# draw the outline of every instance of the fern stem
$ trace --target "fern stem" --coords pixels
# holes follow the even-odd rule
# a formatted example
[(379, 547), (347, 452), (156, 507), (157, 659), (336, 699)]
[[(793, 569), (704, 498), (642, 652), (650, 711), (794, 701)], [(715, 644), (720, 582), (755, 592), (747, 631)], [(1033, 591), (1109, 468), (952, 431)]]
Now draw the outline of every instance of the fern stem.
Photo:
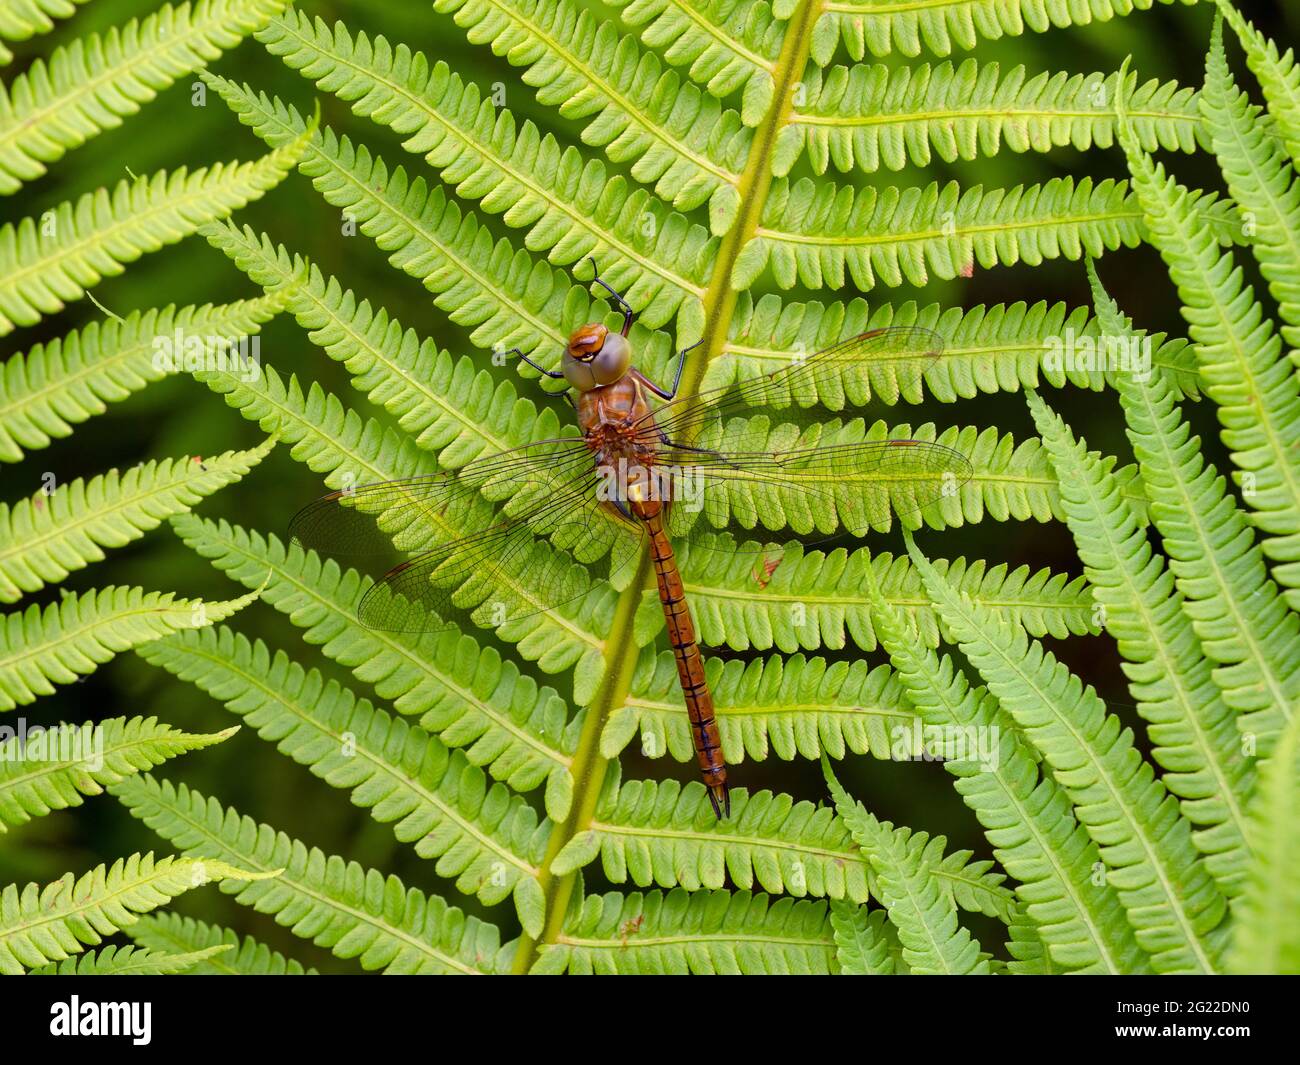
[(609, 649), (605, 676), (589, 710), (571, 766), (574, 783), (574, 797), (569, 816), (551, 835), (538, 879), (542, 887), (545, 904), (546, 923), (540, 941), (523, 935), (512, 966), (512, 973), (521, 974), (528, 972), (536, 957), (538, 945), (558, 942), (579, 872), (556, 877), (551, 868), (555, 858), (569, 841), (589, 826), (593, 818), (609, 761), (600, 755), (600, 737), (609, 714), (624, 702), (628, 694), (637, 659), (637, 648), (633, 640), (633, 627), (642, 592), (650, 571), (650, 556), (643, 552), (635, 576), (619, 600), (607, 645)]
[[(511, 969), (516, 975), (528, 972), (537, 958), (538, 947), (558, 942), (578, 875), (576, 871), (557, 878), (551, 871), (553, 860), (570, 840), (591, 823), (609, 762), (600, 755), (600, 737), (609, 715), (627, 699), (639, 651), (631, 635), (635, 617), (649, 573), (649, 555), (643, 552), (635, 578), (621, 595), (607, 642), (606, 673), (590, 707), (572, 764), (575, 792), (569, 816), (551, 835), (539, 877), (546, 903), (546, 923), (540, 940), (523, 935)], [(697, 394), (708, 364), (724, 348), (739, 294), (731, 285), (732, 267), (743, 245), (755, 234), (771, 184), (773, 150), (778, 132), (788, 122), (793, 106), (793, 89), (808, 61), (813, 30), (826, 0), (801, 0), (788, 27), (774, 74), (776, 86), (773, 101), (755, 134), (739, 187), (741, 207), (735, 223), (721, 241), (704, 302), (707, 314), (700, 359), (688, 360), (678, 395), (689, 398)]]

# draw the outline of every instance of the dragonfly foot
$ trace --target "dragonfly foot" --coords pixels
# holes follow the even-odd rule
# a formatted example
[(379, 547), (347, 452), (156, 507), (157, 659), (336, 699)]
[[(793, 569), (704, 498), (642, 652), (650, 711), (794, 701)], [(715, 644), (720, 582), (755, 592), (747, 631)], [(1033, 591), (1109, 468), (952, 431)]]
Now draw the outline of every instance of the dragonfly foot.
[(724, 782), (713, 785), (706, 785), (711, 803), (718, 820), (724, 820), (730, 816), (730, 797), (728, 784)]

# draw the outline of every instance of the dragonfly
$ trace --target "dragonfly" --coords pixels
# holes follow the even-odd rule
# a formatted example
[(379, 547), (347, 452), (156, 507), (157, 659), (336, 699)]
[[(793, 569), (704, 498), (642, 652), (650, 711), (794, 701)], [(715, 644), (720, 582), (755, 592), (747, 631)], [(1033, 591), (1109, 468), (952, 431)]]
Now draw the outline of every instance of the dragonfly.
[[(662, 387), (635, 366), (630, 333), (637, 312), (601, 277), (593, 279), (623, 318), (621, 331), (593, 321), (573, 330), (556, 369), (545, 368), (518, 349), (508, 352), (563, 385), (559, 391), (575, 410), (578, 431), (478, 457), (453, 470), (336, 489), (304, 507), (290, 522), (290, 536), (302, 546), (333, 557), (397, 557), (358, 602), (357, 618), (372, 629), (421, 632), (451, 627), (467, 615), (477, 624), (498, 625), (501, 587), (511, 587), (514, 619), (563, 607), (588, 595), (599, 562), (615, 581), (629, 565), (634, 573), (648, 554), (681, 687), (698, 766), (717, 819), (730, 816), (730, 791), (717, 717), (674, 544), (705, 552), (768, 551), (759, 535), (773, 516), (807, 544), (889, 528), (891, 518), (924, 510), (954, 492), (972, 475), (968, 458), (953, 448), (921, 439), (872, 439), (860, 422), (826, 424), (824, 407), (847, 395), (870, 396), (873, 386), (910, 396), (943, 349), (943, 338), (927, 328), (893, 326), (868, 330), (808, 356), (794, 355), (778, 370), (687, 396), (678, 394), (689, 346), (678, 353), (672, 387)], [(775, 563), (765, 560), (755, 567), (759, 587), (765, 586)]]

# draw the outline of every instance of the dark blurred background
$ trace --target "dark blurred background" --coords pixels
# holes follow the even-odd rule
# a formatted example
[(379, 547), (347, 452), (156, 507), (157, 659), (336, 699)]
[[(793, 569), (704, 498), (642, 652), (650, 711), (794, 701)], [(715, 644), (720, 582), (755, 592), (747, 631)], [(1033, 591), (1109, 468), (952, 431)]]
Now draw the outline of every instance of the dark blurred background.
[[(163, 766), (160, 771), (310, 844), (374, 867), (481, 914), (477, 901), (463, 899), (389, 830), (245, 728), (232, 741)], [(152, 458), (211, 454), (256, 445), (264, 435), (203, 386), (178, 376), (158, 383), (77, 428), (73, 436), (0, 471), (0, 499), (11, 503), (38, 490), (47, 470), (61, 483)], [(0, 203), (5, 222), (34, 214), (128, 175), (261, 155), (265, 147), (210, 93), (204, 109), (191, 106), (191, 77), (185, 77), (123, 125), (64, 157), (47, 176)], [(497, 375), (513, 375), (513, 368), (496, 368), (439, 309), (417, 281), (392, 269), (368, 238), (340, 239), (338, 214), (298, 173), (234, 217), (311, 258), (320, 268), (456, 355), (472, 353)], [(1094, 25), (986, 42), (977, 53), (983, 61), (1074, 73), (1115, 70), (1129, 54), (1140, 76), (1200, 85), (1214, 5), (1166, 5)], [(425, 3), (301, 2), (301, 9), (424, 51), (482, 86), (505, 84), (509, 109), (576, 145), (580, 127), (539, 106), (514, 69)], [(102, 797), (0, 836), (0, 883), (47, 880), (137, 851), (170, 849), (110, 798)], [(126, 653), (83, 682), (18, 711), (32, 724), (154, 714), (180, 728), (207, 732), (230, 726), (235, 718), (209, 696)], [(987, 857), (990, 850), (940, 765), (851, 757), (840, 770), (842, 780), (880, 816), (934, 833)], [(219, 303), (260, 294), (221, 253), (195, 236), (142, 260), (92, 290), (102, 306), (119, 315), (168, 304)], [(72, 590), (127, 584), (219, 600), (241, 591), (163, 528), (63, 582)], [(1119, 150), (1057, 150), (1048, 155), (1002, 153), (991, 159), (874, 175), (827, 173), (827, 181), (907, 185), (956, 178), (965, 186), (1007, 187), (1062, 176), (1126, 177)], [(1076, 306), (1090, 302), (1082, 263), (1059, 260), (1034, 267), (1002, 268), (916, 290), (867, 292), (870, 304), (911, 299), (960, 306), (1046, 300)], [(919, 540), (927, 552), (1078, 573), (1081, 569), (1064, 525), (990, 522)], [(279, 533), (297, 502), (318, 493), (321, 481), (279, 447), (246, 478), (202, 503), (200, 513)], [(1146, 247), (1107, 254), (1100, 266), (1103, 282), (1141, 327), (1184, 335), (1175, 294), (1157, 254)], [(283, 315), (262, 328), (261, 356), (278, 370), (334, 392), (363, 413), (388, 418), (350, 386), (344, 369), (314, 347), (290, 317)], [(249, 933), (324, 971), (356, 970), (209, 888), (181, 897), (175, 909)], [(1020, 439), (1031, 434), (1031, 422), (1019, 392), (884, 414), (888, 420), (1000, 427)], [(157, 0), (96, 0), (51, 34), (14, 47), (17, 59), (0, 73), (7, 80), (76, 35), (117, 25), (157, 8)], [(1083, 637), (1048, 643), (1142, 733), (1110, 640)], [(250, 39), (212, 68), (311, 110), (313, 87)], [(1114, 395), (1073, 390), (1047, 396), (1091, 445), (1130, 460)], [(817, 763), (747, 760), (734, 776), (747, 788), (776, 788), (816, 802), (826, 795)], [(286, 619), (262, 603), (238, 615), (234, 626), (345, 682), (351, 679), (303, 642)], [(412, 172), (437, 177), (384, 129), (356, 117), (333, 95), (319, 94), (323, 120)], [(44, 322), (0, 340), (0, 359), (102, 316), (84, 299)], [(1237, 5), (1284, 46), (1300, 37), (1300, 5), (1258, 0)], [(1164, 157), (1185, 182), (1218, 190), (1221, 181), (1207, 156)], [(692, 777), (690, 767), (642, 760), (633, 746), (624, 756), (624, 775)], [(1184, 405), (1199, 432), (1215, 437), (1214, 412), (1203, 403)], [(507, 939), (518, 931), (509, 902), (490, 912)], [(479, 220), (520, 247), (523, 235), (479, 210)], [(849, 298), (852, 288), (836, 293), (783, 292), (785, 300)], [(1258, 95), (1233, 39), (1229, 55), (1244, 84)], [(991, 924), (976, 920), (985, 948), (1002, 951)], [(881, 537), (872, 547), (898, 551), (898, 537)], [(52, 587), (20, 604), (58, 599)], [(571, 680), (561, 675), (554, 686), (571, 699)], [(603, 886), (594, 867), (586, 872), (590, 891)], [(609, 19), (616, 9), (585, 3)]]

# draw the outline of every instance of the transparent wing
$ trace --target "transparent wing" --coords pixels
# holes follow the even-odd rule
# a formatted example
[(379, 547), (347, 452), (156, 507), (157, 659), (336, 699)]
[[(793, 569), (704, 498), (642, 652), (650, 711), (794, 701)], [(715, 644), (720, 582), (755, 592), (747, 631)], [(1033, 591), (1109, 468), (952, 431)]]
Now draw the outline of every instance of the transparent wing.
[[(586, 478), (591, 468), (591, 455), (580, 438), (542, 441), (478, 459), (458, 469), (424, 476), (350, 486), (330, 493), (303, 507), (290, 522), (289, 533), (297, 543), (326, 555), (345, 558), (356, 556), (392, 557), (393, 553), (409, 554), (468, 535), (495, 520), (494, 501), (508, 500), (506, 511), (544, 535), (540, 520), (551, 512), (541, 506), (548, 494), (564, 493), (567, 485)], [(533, 510), (537, 519), (528, 521)]]
[(858, 335), (773, 372), (663, 406), (638, 424), (643, 443), (656, 449), (659, 482), (673, 485), (669, 530), (681, 536), (692, 530), (724, 530), (752, 545), (754, 532), (792, 532), (813, 543), (845, 532), (860, 535), (870, 529), (887, 530), (896, 516), (913, 525), (916, 515), (956, 493), (972, 472), (967, 458), (949, 447), (923, 440), (873, 438), (861, 422), (829, 420), (825, 411), (868, 399), (874, 392), (915, 395), (925, 371), (941, 354), (945, 343), (939, 333), (919, 327), (888, 327)]
[(659, 436), (690, 444), (712, 426), (743, 413), (753, 413), (756, 408), (782, 408), (784, 416), (803, 424), (807, 419), (799, 409), (819, 404), (822, 411), (842, 409), (847, 399), (860, 404), (882, 390), (891, 401), (899, 395), (915, 395), (926, 369), (941, 356), (945, 343), (939, 333), (920, 327), (888, 327), (865, 332), (807, 357), (792, 355), (789, 366), (666, 405), (643, 420), (642, 431), (649, 438)]
[[(394, 631), (431, 630), (465, 622), (495, 628), (576, 602), (588, 595), (599, 582), (593, 570), (532, 534), (529, 523), (505, 519), (470, 536), (436, 547), (394, 567), (364, 595), (358, 609), (358, 618), (370, 628)], [(608, 533), (599, 507), (581, 504), (595, 491), (595, 473), (571, 495), (555, 497), (547, 506), (554, 511), (547, 524), (581, 555), (595, 537)], [(638, 524), (616, 521), (618, 532), (608, 550), (608, 573), (611, 577), (640, 554), (642, 531)]]
[[(580, 438), (540, 442), (480, 459), (457, 470), (421, 477), (367, 484), (332, 492), (303, 508), (290, 523), (290, 536), (304, 547), (347, 560), (365, 560), (371, 568), (388, 569), (362, 600), (358, 618), (370, 627), (394, 630), (428, 630), (472, 620), (495, 625), (562, 605), (591, 589), (591, 575), (574, 561), (591, 562), (609, 555), (611, 575), (635, 555), (641, 531), (596, 501), (597, 476), (590, 452)], [(474, 612), (496, 594), (486, 621)]]
[[(787, 448), (781, 438), (799, 433), (797, 426), (768, 426), (765, 419), (755, 419), (765, 424), (738, 422), (717, 448), (704, 451), (663, 446), (658, 459), (672, 472), (673, 500), (668, 528), (676, 535), (724, 530), (743, 540), (766, 532), (795, 534), (811, 545), (843, 533), (860, 536), (870, 530), (887, 531), (896, 518), (913, 527), (921, 513), (956, 495), (972, 474), (971, 462), (960, 452), (938, 443), (912, 439), (862, 439), (861, 425), (830, 426), (828, 440), (816, 447), (806, 443), (808, 434), (799, 434)], [(774, 446), (766, 451), (744, 445), (759, 442)]]

